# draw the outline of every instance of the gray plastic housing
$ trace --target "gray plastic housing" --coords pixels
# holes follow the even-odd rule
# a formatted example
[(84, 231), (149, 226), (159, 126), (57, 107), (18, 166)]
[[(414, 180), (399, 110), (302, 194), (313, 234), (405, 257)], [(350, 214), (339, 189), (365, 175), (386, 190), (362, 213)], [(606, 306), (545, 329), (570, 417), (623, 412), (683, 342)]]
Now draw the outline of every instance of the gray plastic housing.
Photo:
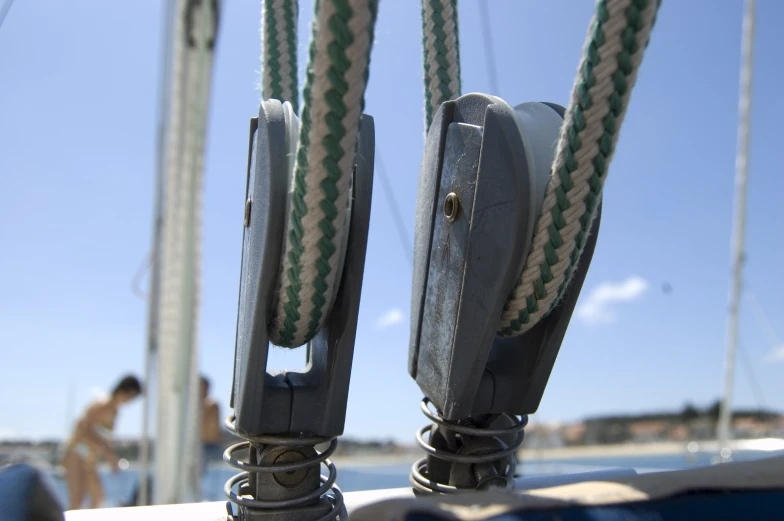
[[(513, 109), (500, 98), (481, 94), (469, 94), (442, 104), (428, 133), (420, 177), (416, 219), (409, 366), (409, 373), (446, 420), (459, 420), (485, 413), (531, 414), (538, 408), (593, 254), (600, 218), (595, 219), (573, 280), (557, 307), (525, 335), (504, 339), (496, 337), (503, 307), (522, 269), (546, 187), (563, 116), (563, 109), (555, 104), (527, 103)], [(460, 204), (457, 216), (452, 222), (444, 216), (444, 200), (449, 193), (456, 194)]]
[(284, 105), (276, 100), (268, 100), (261, 103), (259, 117), (252, 120), (246, 198), (251, 201), (247, 226), (244, 230), (233, 384), (231, 406), (234, 410), (235, 428), (240, 435), (284, 434), (333, 437), (343, 434), (368, 235), (372, 192), (374, 157), (374, 125), (372, 117), (362, 114), (353, 173), (351, 212), (348, 243), (336, 298), (324, 326), (308, 345), (306, 368), (302, 371), (286, 371), (273, 374), (267, 371), (269, 344), (268, 325), (274, 312), (273, 297), (276, 290), (286, 217), (285, 213), (289, 187), (288, 158), (290, 134)]

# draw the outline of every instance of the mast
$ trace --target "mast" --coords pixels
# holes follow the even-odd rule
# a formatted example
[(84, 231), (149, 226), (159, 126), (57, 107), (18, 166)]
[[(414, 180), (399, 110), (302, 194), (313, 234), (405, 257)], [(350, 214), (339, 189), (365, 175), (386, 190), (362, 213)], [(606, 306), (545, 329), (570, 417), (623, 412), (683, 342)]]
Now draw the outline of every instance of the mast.
[(15, 0), (6, 0), (4, 4), (0, 7), (0, 27), (2, 27), (2, 25), (7, 15), (11, 8), (14, 1)]
[(157, 385), (156, 442), (154, 501), (157, 505), (198, 501), (200, 493), (201, 449), (197, 334), (200, 273), (202, 177), (213, 60), (219, 12), (219, 0), (175, 0), (171, 61), (171, 74), (164, 145), (163, 214), (160, 247), (160, 287), (157, 305), (159, 315), (156, 334)]
[(755, 0), (745, 0), (742, 34), (740, 86), (739, 90), (739, 123), (737, 140), (735, 191), (735, 209), (732, 246), (732, 275), (730, 304), (727, 335), (727, 351), (726, 355), (723, 393), (717, 430), (719, 448), (723, 462), (730, 458), (729, 445), (735, 362), (738, 336), (739, 304), (742, 288), (742, 270), (744, 259), (745, 227), (748, 166), (748, 155), (750, 136), (750, 123), (755, 17)]
[(145, 374), (144, 381), (147, 388), (144, 395), (142, 418), (142, 430), (140, 444), (140, 473), (138, 505), (147, 505), (150, 499), (148, 495), (148, 481), (150, 466), (150, 420), (151, 384), (157, 350), (161, 264), (161, 243), (163, 223), (163, 197), (165, 173), (165, 140), (169, 107), (168, 101), (171, 72), (171, 57), (174, 9), (176, 1), (166, 0), (163, 4), (162, 39), (162, 62), (160, 73), (158, 112), (158, 122), (156, 140), (156, 169), (155, 192), (150, 290), (148, 304), (147, 347), (145, 351)]

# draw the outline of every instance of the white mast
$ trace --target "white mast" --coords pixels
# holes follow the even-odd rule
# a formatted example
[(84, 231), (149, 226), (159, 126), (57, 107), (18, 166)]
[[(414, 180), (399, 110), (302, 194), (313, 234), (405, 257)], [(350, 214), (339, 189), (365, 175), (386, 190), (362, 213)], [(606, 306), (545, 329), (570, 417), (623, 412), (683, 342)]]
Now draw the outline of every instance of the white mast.
[(722, 460), (727, 460), (730, 454), (729, 449), (730, 427), (734, 380), (734, 371), (738, 334), (739, 304), (742, 288), (742, 269), (744, 258), (746, 199), (748, 168), (748, 155), (750, 136), (750, 123), (754, 38), (755, 26), (755, 0), (746, 0), (742, 32), (741, 69), (739, 95), (739, 118), (738, 137), (735, 169), (736, 173), (735, 210), (732, 246), (732, 277), (727, 339), (727, 352), (725, 364), (724, 386), (717, 431)]
[(148, 300), (147, 348), (145, 352), (145, 374), (144, 381), (146, 389), (143, 397), (142, 428), (139, 459), (140, 473), (138, 505), (147, 505), (150, 499), (148, 495), (148, 480), (150, 465), (150, 424), (153, 371), (157, 354), (161, 260), (161, 245), (163, 222), (163, 200), (166, 152), (166, 132), (169, 107), (168, 100), (170, 95), (172, 40), (174, 17), (176, 2), (169, 0), (165, 0), (163, 4), (162, 35), (162, 62), (160, 72), (157, 139), (156, 146), (157, 150), (156, 167), (155, 196), (150, 290)]
[(201, 450), (197, 334), (199, 290), (202, 182), (206, 131), (217, 20), (218, 1), (212, 0), (175, 0), (170, 92), (165, 143), (163, 202), (163, 216), (160, 247), (160, 290), (158, 302), (157, 347), (157, 412), (154, 493), (154, 503), (165, 504), (198, 501), (200, 493)]

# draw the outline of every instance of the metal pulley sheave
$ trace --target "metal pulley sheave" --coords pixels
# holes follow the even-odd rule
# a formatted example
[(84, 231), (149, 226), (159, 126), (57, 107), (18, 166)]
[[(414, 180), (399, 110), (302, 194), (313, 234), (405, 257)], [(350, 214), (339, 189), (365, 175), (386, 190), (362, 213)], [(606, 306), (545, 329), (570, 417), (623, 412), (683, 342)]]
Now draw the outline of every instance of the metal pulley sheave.
[(434, 424), (421, 428), (416, 439), (428, 455), (413, 466), (411, 480), (416, 491), (445, 493), (495, 486), (512, 486), (515, 468), (515, 453), (522, 442), (527, 416), (537, 409), (565, 333), (592, 256), (600, 221), (599, 216), (593, 221), (585, 247), (562, 298), (547, 316), (522, 335), (503, 338), (497, 335), (502, 314), (532, 246), (534, 227), (540, 213), (563, 120), (564, 108), (550, 103), (526, 103), (513, 107), (498, 97), (481, 94), (468, 94), (441, 105), (427, 134), (417, 204), (409, 363), (409, 372), (425, 395), (421, 409)]

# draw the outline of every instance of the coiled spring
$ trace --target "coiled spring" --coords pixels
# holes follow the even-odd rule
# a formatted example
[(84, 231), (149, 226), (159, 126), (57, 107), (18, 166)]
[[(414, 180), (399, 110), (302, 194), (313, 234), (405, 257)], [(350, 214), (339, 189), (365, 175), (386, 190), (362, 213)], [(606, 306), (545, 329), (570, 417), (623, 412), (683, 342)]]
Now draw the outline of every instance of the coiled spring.
[[(414, 463), (410, 476), (410, 481), (416, 492), (425, 494), (457, 492), (488, 488), (494, 486), (509, 488), (513, 486), (516, 466), (516, 452), (524, 440), (524, 429), (528, 421), (528, 416), (519, 417), (506, 414), (488, 414), (479, 418), (456, 422), (447, 421), (429, 408), (430, 400), (425, 397), (421, 403), (421, 410), (432, 423), (418, 430), (416, 438), (418, 444), (428, 455)], [(425, 433), (430, 434), (425, 441)]]
[[(331, 505), (329, 511), (312, 521), (331, 521), (339, 518), (342, 521), (347, 518), (343, 496), (339, 488), (335, 485), (337, 474), (335, 465), (329, 458), (337, 448), (338, 442), (337, 438), (312, 437), (292, 437), (281, 435), (244, 436), (236, 432), (233, 418), (229, 418), (225, 423), (229, 431), (247, 440), (230, 446), (223, 454), (223, 460), (232, 467), (242, 471), (231, 478), (224, 484), (224, 493), (229, 500), (240, 507), (240, 521), (244, 518), (243, 511), (277, 511), (307, 507), (324, 497)], [(326, 466), (328, 472), (326, 476), (319, 473), (320, 484), (316, 487), (297, 495), (279, 499), (258, 498), (254, 492), (257, 480), (272, 477), (282, 490), (287, 490), (289, 495), (295, 484), (288, 482), (292, 479), (297, 480), (298, 476), (322, 465)], [(248, 461), (254, 461), (253, 451), (271, 450), (283, 449), (274, 461), (253, 463), (239, 459), (235, 455), (238, 451), (249, 450)], [(296, 449), (306, 448), (315, 453), (314, 457), (303, 457)], [(328, 447), (322, 452), (315, 451), (315, 446), (329, 442)], [(295, 458), (286, 458), (287, 454), (295, 454)]]

